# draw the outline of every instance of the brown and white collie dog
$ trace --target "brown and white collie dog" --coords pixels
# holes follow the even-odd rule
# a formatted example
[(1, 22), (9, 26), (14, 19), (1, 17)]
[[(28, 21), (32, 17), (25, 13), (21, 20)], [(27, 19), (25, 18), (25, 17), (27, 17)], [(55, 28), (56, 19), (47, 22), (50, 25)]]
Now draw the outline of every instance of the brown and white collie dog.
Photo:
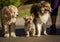
[(37, 36), (40, 36), (41, 34), (42, 25), (44, 28), (44, 34), (47, 35), (46, 30), (46, 24), (50, 16), (50, 13), (52, 9), (51, 8), (50, 3), (49, 3), (45, 1), (41, 1), (40, 3), (34, 3), (31, 8), (30, 12), (33, 17), (34, 17), (34, 21), (32, 22), (34, 22), (37, 29)]

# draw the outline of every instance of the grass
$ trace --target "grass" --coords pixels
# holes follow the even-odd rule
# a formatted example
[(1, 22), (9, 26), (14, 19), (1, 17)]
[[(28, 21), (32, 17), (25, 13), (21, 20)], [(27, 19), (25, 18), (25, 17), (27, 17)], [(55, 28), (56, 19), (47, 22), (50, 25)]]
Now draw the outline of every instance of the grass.
[(26, 15), (30, 15), (30, 10), (29, 9), (25, 10), (19, 11), (19, 16), (17, 17), (24, 17)]
[(31, 4), (29, 5), (25, 5), (21, 6), (18, 8), (19, 12), (19, 16), (17, 17), (24, 17), (26, 15), (30, 15), (30, 12)]

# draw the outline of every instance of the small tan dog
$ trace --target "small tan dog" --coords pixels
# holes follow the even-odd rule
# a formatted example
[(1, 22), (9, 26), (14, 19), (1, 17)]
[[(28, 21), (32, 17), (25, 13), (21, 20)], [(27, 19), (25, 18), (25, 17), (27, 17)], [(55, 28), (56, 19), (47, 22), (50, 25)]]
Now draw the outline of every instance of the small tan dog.
[(35, 33), (36, 30), (34, 29), (36, 29), (34, 24), (33, 21), (33, 17), (31, 16), (26, 16), (25, 18), (24, 16), (25, 24), (25, 25), (26, 37), (29, 37), (30, 36), (30, 31), (31, 33), (31, 35), (34, 36), (35, 36), (36, 31)]
[[(8, 6), (5, 6), (2, 10), (2, 14), (1, 15), (2, 21), (4, 28), (4, 37), (11, 37), (9, 36), (13, 37), (16, 37), (15, 32), (15, 26), (16, 18), (18, 14), (18, 10), (17, 7), (16, 7), (12, 5)], [(10, 32), (9, 30), (10, 27)]]

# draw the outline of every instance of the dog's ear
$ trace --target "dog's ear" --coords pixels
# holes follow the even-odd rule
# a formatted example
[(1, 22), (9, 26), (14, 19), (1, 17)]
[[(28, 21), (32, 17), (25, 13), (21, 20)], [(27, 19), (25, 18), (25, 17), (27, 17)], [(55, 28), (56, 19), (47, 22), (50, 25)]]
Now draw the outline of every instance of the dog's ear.
[(31, 19), (34, 19), (32, 18), (34, 17), (30, 16)]
[(53, 9), (50, 7), (48, 7), (49, 12), (52, 12)]
[(49, 11), (52, 12), (53, 8), (52, 10), (51, 6)]
[(23, 18), (25, 20), (27, 16), (26, 14)]
[(46, 9), (50, 12), (52, 12), (51, 4), (49, 3), (48, 3), (46, 8), (48, 8)]
[(53, 9), (50, 7), (46, 7), (44, 8), (50, 12), (52, 12)]
[(27, 17), (23, 17), (24, 21), (26, 18)]
[(33, 19), (34, 18), (34, 14), (33, 13), (30, 15)]
[(30, 16), (31, 20), (34, 20), (34, 16), (30, 15), (32, 16)]

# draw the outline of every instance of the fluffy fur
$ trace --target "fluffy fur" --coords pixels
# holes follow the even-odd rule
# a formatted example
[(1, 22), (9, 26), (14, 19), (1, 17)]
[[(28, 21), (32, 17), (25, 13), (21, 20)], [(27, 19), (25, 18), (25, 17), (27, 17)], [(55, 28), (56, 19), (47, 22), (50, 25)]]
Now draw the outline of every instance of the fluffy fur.
[(31, 35), (34, 36), (35, 36), (35, 26), (33, 22), (33, 17), (31, 16), (26, 16), (25, 18), (24, 16), (25, 24), (25, 25), (26, 37), (29, 37), (30, 36), (30, 31), (31, 33)]
[[(41, 1), (40, 3), (36, 3), (32, 5), (30, 12), (31, 11), (30, 13), (31, 13), (32, 16), (34, 17), (34, 22), (37, 29), (37, 36), (40, 36), (41, 35), (41, 29), (42, 29), (42, 26), (44, 27), (44, 34), (47, 35), (47, 33), (46, 33), (46, 23), (47, 23), (48, 19), (50, 17), (51, 7), (49, 3), (45, 1)], [(44, 25), (44, 26), (43, 25)]]
[[(2, 14), (1, 15), (2, 21), (4, 28), (4, 37), (11, 37), (9, 36), (13, 37), (16, 37), (15, 32), (15, 26), (16, 18), (18, 14), (18, 10), (17, 7), (16, 7), (12, 5), (8, 6), (5, 6), (2, 10)], [(10, 27), (10, 32), (9, 30)]]

